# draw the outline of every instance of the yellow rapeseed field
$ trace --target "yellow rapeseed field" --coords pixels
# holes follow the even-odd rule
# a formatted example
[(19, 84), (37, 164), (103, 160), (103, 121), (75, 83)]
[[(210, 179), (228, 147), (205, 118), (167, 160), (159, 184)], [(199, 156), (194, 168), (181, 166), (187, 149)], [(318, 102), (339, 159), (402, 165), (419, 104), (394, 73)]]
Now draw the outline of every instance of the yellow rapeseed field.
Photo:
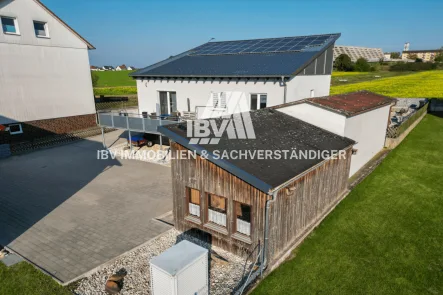
[(368, 72), (345, 72), (333, 71), (332, 76), (338, 77), (347, 76), (351, 76), (364, 75), (370, 73)]
[(345, 85), (333, 86), (331, 88), (331, 94), (338, 94), (352, 92), (362, 90), (366, 90), (392, 97), (405, 98), (443, 98), (443, 71), (439, 70), (437, 71), (427, 71), (409, 75), (386, 78), (370, 81)]

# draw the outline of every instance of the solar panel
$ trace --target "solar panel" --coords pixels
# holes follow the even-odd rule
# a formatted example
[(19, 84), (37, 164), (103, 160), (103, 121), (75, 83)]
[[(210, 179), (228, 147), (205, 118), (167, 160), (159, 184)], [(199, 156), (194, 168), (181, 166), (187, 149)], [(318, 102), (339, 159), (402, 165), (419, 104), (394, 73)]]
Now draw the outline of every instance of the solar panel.
[(336, 34), (330, 34), (326, 35), (308, 36), (263, 39), (219, 42), (209, 42), (195, 49), (191, 55), (209, 55), (232, 54), (257, 53), (293, 52), (294, 51), (313, 50), (313, 47), (322, 47), (330, 40), (337, 36)]

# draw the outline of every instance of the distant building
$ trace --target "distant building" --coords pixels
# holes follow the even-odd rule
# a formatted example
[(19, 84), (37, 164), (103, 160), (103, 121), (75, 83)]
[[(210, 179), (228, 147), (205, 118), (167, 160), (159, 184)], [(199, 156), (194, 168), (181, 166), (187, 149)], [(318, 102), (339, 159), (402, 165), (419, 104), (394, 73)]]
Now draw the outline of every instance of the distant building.
[(436, 49), (432, 50), (415, 50), (403, 51), (402, 54), (402, 59), (411, 59), (410, 56), (416, 56), (416, 57), (421, 59), (424, 61), (428, 62), (433, 61), (438, 54), (443, 53), (443, 49)]
[(115, 71), (115, 68), (111, 66), (103, 66), (101, 69), (105, 71)]
[(366, 60), (374, 62), (384, 58), (385, 57), (381, 48), (369, 48), (365, 47), (345, 46), (339, 46), (337, 44), (334, 48), (334, 61), (340, 54), (345, 54), (349, 56), (353, 62), (354, 62), (361, 57), (365, 58)]
[(391, 59), (391, 53), (390, 52), (388, 53), (384, 53), (384, 59)]
[(127, 66), (127, 70), (137, 70), (137, 68), (133, 66), (129, 66), (128, 68)]
[(125, 66), (127, 65), (122, 64), (124, 65), (116, 66), (118, 67), (114, 70), (119, 71), (125, 71), (129, 69)]
[(98, 71), (101, 69), (95, 66), (90, 66), (90, 70), (93, 71)]

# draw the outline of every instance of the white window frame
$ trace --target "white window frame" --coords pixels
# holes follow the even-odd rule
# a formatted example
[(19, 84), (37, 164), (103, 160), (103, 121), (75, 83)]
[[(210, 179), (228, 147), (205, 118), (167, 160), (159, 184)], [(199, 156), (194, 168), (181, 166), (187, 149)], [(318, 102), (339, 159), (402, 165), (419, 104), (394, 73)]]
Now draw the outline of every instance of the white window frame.
[(3, 23), (2, 26), (2, 30), (4, 34), (9, 35), (15, 35), (19, 36), (20, 35), (20, 31), (17, 18), (15, 17), (1, 15), (0, 17), (0, 21), (1, 23), (3, 18), (10, 19), (12, 19), (14, 22), (14, 24), (16, 31), (15, 33), (9, 32), (5, 32), (3, 29)]
[(158, 101), (159, 105), (159, 115), (163, 115), (161, 113), (161, 107), (160, 92), (166, 92), (167, 94), (167, 98), (168, 114), (170, 115), (172, 112), (171, 108), (170, 93), (173, 92), (176, 94), (177, 111), (178, 113), (178, 104), (177, 91), (173, 90), (157, 90)]
[(261, 95), (266, 95), (267, 99), (266, 97), (266, 104), (267, 106), (265, 107), (268, 107), (268, 94), (266, 93), (250, 93), (249, 105), (249, 109), (252, 110), (252, 95), (257, 95), (257, 110), (261, 109), (260, 104)]
[[(223, 111), (227, 109), (227, 101), (226, 92), (211, 92), (212, 104), (213, 110), (221, 110)], [(218, 95), (217, 96), (217, 104), (215, 107), (215, 99), (214, 94)]]
[[(38, 35), (36, 34), (34, 35), (38, 38), (50, 38), (49, 29), (47, 22), (41, 21), (33, 20), (33, 26), (34, 26), (35, 23), (44, 24), (45, 36)], [(32, 28), (34, 29), (34, 34), (35, 32), (35, 27)]]
[[(8, 126), (10, 135), (15, 135), (24, 133), (23, 132), (22, 126), (21, 124), (11, 124)], [(21, 128), (20, 129), (19, 131), (12, 132), (11, 130), (11, 126), (17, 126), (17, 125)]]

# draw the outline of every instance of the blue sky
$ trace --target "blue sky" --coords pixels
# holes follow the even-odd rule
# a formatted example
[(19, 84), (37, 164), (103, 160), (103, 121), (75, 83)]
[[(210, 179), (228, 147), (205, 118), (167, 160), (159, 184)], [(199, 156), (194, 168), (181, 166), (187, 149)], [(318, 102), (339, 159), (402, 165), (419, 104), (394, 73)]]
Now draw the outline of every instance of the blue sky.
[(97, 48), (90, 53), (91, 64), (99, 66), (124, 64), (143, 67), (206, 42), (212, 37), (219, 41), (226, 40), (279, 37), (339, 32), (343, 34), (336, 44), (359, 46), (380, 47), (385, 51), (401, 51), (406, 40), (411, 43), (411, 49), (430, 49), (443, 47), (443, 24), (441, 20), (443, 1), (439, 0), (403, 1), (343, 1), (324, 0), (318, 1), (265, 1), (261, 0), (247, 1), (208, 1), (192, 0), (188, 1), (110, 0), (41, 0), (46, 5)]

